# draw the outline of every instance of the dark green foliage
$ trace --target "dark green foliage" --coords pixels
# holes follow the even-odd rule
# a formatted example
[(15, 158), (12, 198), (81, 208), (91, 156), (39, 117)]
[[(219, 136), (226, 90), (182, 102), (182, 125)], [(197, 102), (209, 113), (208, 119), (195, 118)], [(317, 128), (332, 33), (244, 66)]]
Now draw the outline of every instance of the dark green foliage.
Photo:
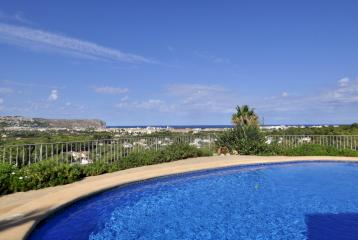
[(184, 159), (192, 157), (208, 156), (211, 153), (207, 150), (197, 149), (198, 148), (182, 143), (177, 143), (179, 144), (174, 144), (169, 146), (164, 150), (158, 152), (159, 154), (158, 160), (161, 162), (167, 162), (178, 159)]
[(24, 191), (59, 185), (71, 183), (79, 180), (84, 177), (81, 166), (77, 165), (73, 165), (58, 163), (52, 160), (46, 160), (41, 162), (30, 165), (17, 170), (15, 174), (11, 177), (11, 190), (14, 192), (20, 191)]
[(53, 160), (46, 160), (20, 168), (7, 164), (0, 164), (0, 195), (21, 191), (25, 191), (66, 184), (77, 181), (87, 176), (93, 176), (130, 168), (172, 161), (186, 158), (212, 155), (212, 152), (202, 149), (198, 149), (187, 144), (180, 143), (169, 146), (163, 150), (157, 151), (152, 151), (132, 152), (126, 157), (111, 163), (101, 162), (101, 161), (84, 166), (73, 164), (59, 163)]
[(1, 184), (0, 195), (5, 194), (13, 192), (24, 191), (65, 184), (71, 183), (78, 180), (82, 179), (84, 175), (83, 175), (81, 167), (79, 165), (59, 164), (57, 162), (50, 160), (40, 162), (22, 168), (18, 168), (7, 164), (2, 164), (0, 174)]
[(87, 165), (82, 167), (83, 174), (86, 176), (93, 176), (102, 174), (110, 172), (110, 169), (111, 165), (107, 163), (101, 162), (95, 162), (95, 163)]
[(285, 155), (282, 147), (274, 143), (270, 144), (265, 144), (262, 148), (261, 152), (260, 152), (256, 155), (263, 156), (270, 156)]
[(231, 151), (235, 150), (242, 154), (246, 155), (261, 154), (265, 152), (269, 151), (269, 146), (265, 143), (265, 139), (262, 133), (259, 128), (250, 126), (237, 126), (234, 128), (224, 132), (218, 136), (217, 143), (218, 147), (227, 147)]
[(158, 151), (153, 151), (133, 152), (123, 159), (118, 162), (120, 169), (124, 169), (128, 168), (141, 166), (155, 164), (159, 163), (168, 162), (180, 159), (184, 159), (193, 157), (208, 156), (212, 155), (212, 152), (206, 149), (198, 149), (195, 147), (182, 143), (177, 143), (172, 145), (171, 145), (162, 150)]
[[(125, 169), (142, 166), (166, 162), (193, 157), (207, 156), (212, 155), (212, 152), (206, 149), (198, 149), (185, 143), (178, 143), (169, 146), (163, 150), (157, 151), (149, 150), (151, 151), (132, 152), (126, 157), (112, 163), (98, 162), (89, 165), (83, 166), (76, 164), (72, 164), (58, 163), (52, 160), (47, 160), (20, 168), (6, 164), (0, 164), (0, 195), (6, 194), (19, 191), (24, 191), (71, 183), (79, 180), (86, 176), (93, 176)], [(219, 136), (218, 141), (219, 146), (225, 146), (232, 150), (238, 150), (242, 154), (273, 155), (300, 156), (351, 156), (358, 157), (358, 152), (350, 150), (341, 150), (331, 147), (312, 144), (304, 144), (294, 148), (283, 148), (274, 144), (268, 145), (259, 129), (248, 127), (238, 127)]]
[(339, 156), (354, 157), (358, 157), (358, 151), (356, 151), (348, 149), (338, 149), (334, 147), (330, 146), (324, 146), (316, 144), (303, 144), (299, 146), (292, 148), (285, 148), (278, 145), (272, 144), (267, 146), (266, 151), (261, 152), (257, 155), (268, 156), (272, 155), (291, 156)]
[(11, 177), (18, 169), (15, 167), (8, 164), (0, 164), (0, 194), (6, 194), (11, 192), (11, 190), (9, 188), (11, 181)]
[(282, 155), (291, 156), (347, 156), (358, 157), (358, 151), (351, 150), (347, 149), (338, 149), (333, 147), (314, 144), (304, 144), (297, 147), (289, 149), (282, 149), (281, 153)]
[(162, 162), (158, 159), (158, 152), (153, 151), (155, 150), (149, 150), (151, 151), (139, 152), (134, 152), (130, 153), (127, 157), (120, 161), (119, 164), (121, 169), (126, 169), (128, 168), (141, 166), (155, 164), (153, 163), (158, 163)]
[(227, 147), (231, 151), (235, 150), (244, 155), (263, 155), (267, 156), (272, 155), (300, 156), (358, 156), (358, 151), (348, 150), (341, 150), (334, 147), (318, 145), (314, 144), (304, 144), (294, 148), (285, 148), (274, 143), (270, 144), (266, 144), (264, 136), (260, 129), (253, 127), (246, 127), (238, 126), (233, 129), (226, 131), (218, 136), (217, 147)]

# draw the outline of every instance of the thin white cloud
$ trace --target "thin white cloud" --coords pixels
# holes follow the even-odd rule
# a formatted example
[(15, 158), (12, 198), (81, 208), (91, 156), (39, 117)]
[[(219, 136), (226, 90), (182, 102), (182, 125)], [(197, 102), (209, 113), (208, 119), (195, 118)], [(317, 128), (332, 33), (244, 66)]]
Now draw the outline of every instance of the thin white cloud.
[(165, 102), (161, 100), (157, 99), (149, 99), (148, 101), (138, 102), (140, 103), (136, 104), (136, 108), (149, 110), (156, 109), (161, 109), (163, 110), (165, 106)]
[(51, 92), (48, 98), (49, 101), (56, 101), (58, 99), (59, 95), (58, 90), (54, 89), (56, 90), (51, 90)]
[(280, 114), (302, 113), (303, 114), (310, 112), (315, 114), (325, 112), (329, 112), (336, 111), (340, 109), (344, 109), (348, 107), (352, 107), (358, 104), (358, 80), (351, 80), (348, 78), (343, 78), (337, 81), (337, 86), (332, 89), (326, 89), (325, 91), (311, 95), (298, 95), (292, 96), (290, 95), (284, 96), (284, 93), (280, 96), (267, 98), (263, 99), (259, 99), (253, 102), (254, 106), (259, 110), (263, 112), (280, 112)]
[(32, 101), (24, 101), (20, 104), (11, 104), (9, 101), (5, 108), (8, 114), (12, 115), (35, 116), (39, 117), (44, 116), (44, 117), (52, 115), (58, 118), (62, 116), (73, 118), (80, 118), (84, 116), (82, 115), (88, 112), (84, 111), (89, 109), (84, 105), (77, 104), (72, 102), (69, 102), (54, 104), (48, 100)]
[(4, 101), (1, 97), (0, 99), (0, 104), (3, 104), (4, 102)]
[(125, 96), (121, 98), (121, 102), (127, 101), (129, 98), (128, 96)]
[(233, 96), (231, 92), (223, 87), (218, 85), (187, 84), (175, 84), (167, 87), (166, 92), (165, 100), (161, 99), (152, 99), (137, 101), (130, 101), (127, 96), (121, 99), (121, 100), (115, 107), (132, 111), (137, 111), (138, 109), (145, 110), (149, 110), (159, 112), (169, 112), (178, 115), (202, 114), (206, 113), (215, 114), (227, 114), (232, 112), (235, 106), (237, 98)]
[(69, 115), (77, 113), (82, 113), (85, 108), (85, 106), (83, 105), (75, 104), (71, 102), (66, 102), (64, 105), (59, 107), (58, 109), (60, 114), (65, 115)]
[(200, 58), (207, 60), (213, 63), (222, 64), (230, 64), (231, 62), (231, 60), (229, 58), (225, 57), (220, 57), (209, 54), (205, 52), (202, 52), (196, 51), (195, 54), (197, 56)]
[(37, 88), (41, 87), (42, 88), (51, 88), (62, 89), (66, 87), (64, 86), (57, 86), (53, 85), (39, 84), (35, 83), (21, 82), (10, 80), (0, 80), (0, 84), (1, 83), (5, 84), (3, 85), (12, 86), (28, 88), (36, 87)]
[(14, 92), (14, 90), (10, 88), (5, 87), (1, 87), (0, 90), (0, 94), (10, 94)]
[(234, 112), (234, 107), (238, 104), (248, 104), (264, 115), (288, 117), (291, 116), (310, 114), (325, 113), (330, 114), (338, 109), (348, 109), (358, 105), (358, 80), (352, 80), (346, 77), (338, 81), (335, 88), (327, 89), (323, 92), (310, 95), (303, 95), (289, 94), (286, 90), (278, 96), (266, 98), (259, 98), (255, 99), (247, 96), (238, 96), (236, 92), (218, 85), (184, 84), (179, 84), (168, 86), (168, 93), (173, 99), (172, 105), (176, 106), (173, 111), (187, 114), (191, 116), (197, 114), (203, 113), (228, 114)]
[(344, 103), (358, 103), (358, 80), (351, 80), (348, 78), (343, 78), (338, 81), (338, 87), (335, 89), (324, 94), (322, 98), (323, 101), (335, 104)]
[(152, 99), (141, 101), (128, 101), (128, 98), (122, 98), (120, 102), (121, 103), (116, 104), (115, 107), (123, 109), (134, 110), (139, 110), (137, 109), (144, 110), (152, 110), (160, 112), (173, 112), (175, 109), (175, 105), (168, 104), (168, 103), (162, 100), (158, 99)]
[(105, 87), (92, 87), (93, 91), (97, 92), (95, 93), (108, 94), (113, 94), (111, 95), (119, 94), (123, 94), (128, 92), (129, 91), (128, 88), (113, 87), (107, 86), (103, 86)]
[(338, 81), (340, 87), (344, 87), (348, 85), (350, 81), (349, 78), (343, 78)]
[(223, 113), (227, 113), (231, 112), (237, 102), (237, 97), (232, 92), (225, 88), (219, 85), (213, 85), (191, 84), (176, 84), (168, 86), (168, 94), (178, 97), (177, 102), (177, 108), (184, 112), (202, 112)]
[(27, 19), (23, 13), (24, 12), (18, 11), (13, 14), (8, 14), (4, 12), (0, 11), (0, 19), (8, 21), (15, 21), (20, 23), (31, 24), (32, 22)]
[(228, 90), (221, 86), (217, 85), (211, 85), (193, 84), (173, 84), (168, 87), (168, 91), (172, 94), (179, 95), (194, 95), (192, 94), (199, 95), (206, 95), (221, 92), (228, 92), (226, 91)]
[(2, 23), (0, 23), (0, 40), (7, 43), (36, 50), (51, 50), (64, 53), (71, 54), (75, 56), (87, 57), (93, 59), (105, 60), (109, 61), (133, 63), (137, 64), (144, 63), (156, 63), (155, 61), (139, 55), (129, 53), (125, 53), (119, 50), (99, 45), (95, 43), (74, 38), (37, 29)]
[(13, 17), (16, 21), (23, 23), (31, 24), (30, 23), (32, 22), (28, 20), (23, 13), (24, 12), (19, 11), (15, 13)]

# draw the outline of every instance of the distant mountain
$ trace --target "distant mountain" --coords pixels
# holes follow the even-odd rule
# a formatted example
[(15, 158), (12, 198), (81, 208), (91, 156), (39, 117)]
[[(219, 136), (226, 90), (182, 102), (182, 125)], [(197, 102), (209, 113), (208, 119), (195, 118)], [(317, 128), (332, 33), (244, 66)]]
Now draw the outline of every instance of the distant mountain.
[(106, 124), (104, 121), (95, 119), (53, 119), (35, 118), (31, 118), (20, 116), (0, 116), (0, 127), (17, 127), (40, 128), (62, 128), (75, 129), (73, 128), (81, 129), (85, 129), (94, 128), (92, 129), (105, 128)]

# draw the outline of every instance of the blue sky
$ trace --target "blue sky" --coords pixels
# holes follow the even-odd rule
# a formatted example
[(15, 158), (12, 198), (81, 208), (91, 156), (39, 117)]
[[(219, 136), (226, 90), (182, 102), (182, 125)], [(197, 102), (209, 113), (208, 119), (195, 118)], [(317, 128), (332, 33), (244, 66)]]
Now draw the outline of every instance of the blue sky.
[(0, 10), (0, 115), (18, 115), (54, 118), (101, 118), (110, 125), (169, 124), (228, 124), (235, 105), (249, 103), (268, 124), (295, 123), (350, 123), (358, 121), (358, 1), (350, 1), (177, 1), (38, 1), (15, 1), (1, 2)]

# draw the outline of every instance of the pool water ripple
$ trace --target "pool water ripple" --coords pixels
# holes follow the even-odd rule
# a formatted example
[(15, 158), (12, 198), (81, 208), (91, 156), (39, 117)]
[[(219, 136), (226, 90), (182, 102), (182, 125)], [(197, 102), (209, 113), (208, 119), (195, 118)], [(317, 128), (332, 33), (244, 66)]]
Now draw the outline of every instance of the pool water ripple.
[(28, 239), (89, 239), (93, 240), (106, 239), (171, 239), (278, 239), (358, 239), (358, 233), (353, 229), (358, 223), (358, 165), (353, 163), (318, 162), (279, 164), (256, 166), (248, 166), (198, 172), (149, 180), (116, 188), (77, 202), (48, 218), (34, 230)]

